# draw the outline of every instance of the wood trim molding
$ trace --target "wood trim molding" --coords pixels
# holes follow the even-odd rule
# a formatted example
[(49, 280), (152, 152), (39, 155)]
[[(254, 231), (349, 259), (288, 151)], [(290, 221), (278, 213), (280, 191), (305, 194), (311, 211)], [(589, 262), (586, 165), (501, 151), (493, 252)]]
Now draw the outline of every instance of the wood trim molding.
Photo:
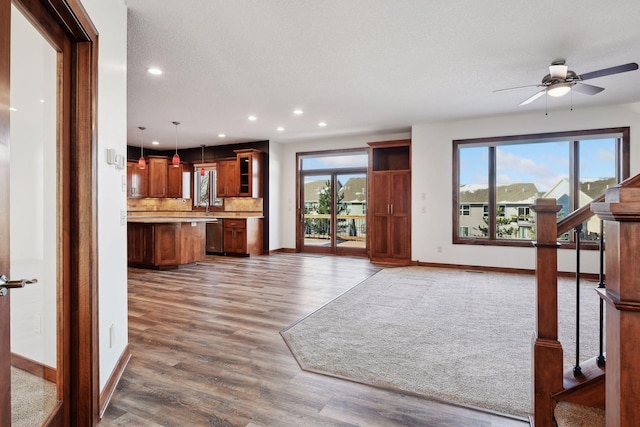
[(56, 369), (36, 361), (14, 353), (11, 353), (11, 365), (16, 368), (20, 369), (29, 373), (34, 376), (42, 378), (55, 384), (57, 380), (57, 374)]
[(103, 390), (100, 395), (100, 405), (99, 416), (102, 418), (107, 408), (119, 382), (132, 356), (129, 345), (127, 345), (122, 353)]
[[(457, 264), (436, 263), (417, 261), (413, 261), (411, 265), (438, 268), (442, 268), (464, 270), (470, 271), (485, 272), (520, 274), (535, 275), (535, 269), (529, 269), (508, 268), (500, 267), (480, 266)], [(599, 275), (592, 273), (581, 273), (580, 277), (586, 280), (599, 281)], [(558, 277), (575, 278), (575, 272), (562, 272), (558, 271)]]
[(278, 248), (280, 249), (271, 250), (266, 254), (269, 255), (280, 253), (297, 253), (298, 251), (294, 248)]

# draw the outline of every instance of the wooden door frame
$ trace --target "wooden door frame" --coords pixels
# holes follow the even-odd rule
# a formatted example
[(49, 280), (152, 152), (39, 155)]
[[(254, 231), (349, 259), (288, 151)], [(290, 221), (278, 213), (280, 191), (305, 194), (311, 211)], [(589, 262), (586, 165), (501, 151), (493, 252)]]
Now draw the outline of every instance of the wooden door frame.
[[(10, 39), (10, 16), (12, 3), (21, 10), (52, 43), (63, 43), (68, 53), (59, 66), (63, 76), (58, 82), (64, 89), (59, 98), (58, 112), (69, 118), (58, 126), (58, 164), (61, 186), (57, 203), (69, 213), (59, 218), (63, 263), (59, 265), (62, 290), (59, 294), (59, 353), (67, 356), (57, 365), (58, 394), (64, 404), (57, 407), (44, 425), (56, 426), (95, 425), (99, 420), (99, 376), (97, 258), (97, 96), (98, 34), (88, 15), (78, 0), (0, 0), (0, 155), (0, 177), (8, 183), (9, 159)], [(8, 233), (0, 235), (0, 260), (8, 260)], [(9, 192), (0, 187), (0, 203), (9, 206)], [(8, 334), (9, 326), (7, 322), (0, 327), (0, 333)], [(6, 378), (0, 378), (5, 385)]]
[[(369, 187), (369, 173), (370, 167), (359, 168), (354, 172), (348, 168), (341, 168), (323, 169), (303, 171), (301, 167), (301, 162), (304, 157), (324, 156), (331, 155), (368, 154), (368, 148), (361, 148), (356, 147), (352, 148), (305, 152), (296, 152), (296, 213), (295, 230), (296, 252), (317, 253), (351, 256), (369, 256), (369, 241), (368, 232), (364, 249), (345, 249), (332, 246), (328, 248), (308, 246), (304, 246), (304, 189), (303, 178), (307, 175), (329, 175), (331, 183), (332, 201), (335, 196), (333, 177), (339, 175), (347, 175), (351, 173), (364, 173), (367, 177), (366, 182)], [(331, 225), (333, 230), (337, 226), (335, 208), (336, 207), (332, 207)], [(366, 221), (368, 230), (369, 214), (367, 209)], [(368, 207), (368, 195), (367, 197), (367, 205)], [(332, 235), (332, 240), (336, 237)]]

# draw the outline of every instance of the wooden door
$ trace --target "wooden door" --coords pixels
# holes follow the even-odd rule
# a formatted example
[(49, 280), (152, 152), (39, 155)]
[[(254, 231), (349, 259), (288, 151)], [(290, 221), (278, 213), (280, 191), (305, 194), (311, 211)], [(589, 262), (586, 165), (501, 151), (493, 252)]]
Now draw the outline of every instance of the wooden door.
[(390, 214), (391, 196), (390, 173), (386, 172), (373, 172), (371, 180), (372, 187), (371, 192), (371, 205), (369, 209), (371, 217), (371, 230), (370, 253), (372, 258), (387, 258), (390, 254), (390, 228)]
[(402, 172), (390, 172), (390, 191), (389, 195), (390, 201), (390, 224), (389, 237), (390, 235), (389, 255), (394, 258), (410, 260), (411, 239), (410, 228), (410, 172), (400, 171)]
[[(86, 13), (77, 2), (53, 2), (33, 0), (0, 0), (0, 275), (8, 276), (0, 290), (0, 338), (0, 426), (17, 425), (19, 414), (12, 414), (26, 396), (12, 396), (12, 383), (24, 374), (37, 377), (39, 383), (53, 385), (53, 404), (44, 408), (36, 425), (93, 425), (97, 423), (99, 402), (97, 358), (97, 334), (95, 225), (96, 221), (95, 173), (96, 151), (92, 150), (95, 129), (97, 78), (97, 34)], [(18, 289), (14, 279), (39, 279)], [(40, 346), (35, 339), (39, 337), (46, 341)], [(36, 408), (32, 406), (25, 409), (32, 414)]]

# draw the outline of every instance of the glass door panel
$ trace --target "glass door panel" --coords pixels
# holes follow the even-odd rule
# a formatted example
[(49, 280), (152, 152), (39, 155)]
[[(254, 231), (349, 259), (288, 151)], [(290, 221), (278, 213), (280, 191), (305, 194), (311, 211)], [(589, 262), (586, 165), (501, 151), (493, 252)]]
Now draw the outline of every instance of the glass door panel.
[(367, 200), (367, 176), (365, 172), (358, 174), (341, 174), (336, 176), (335, 187), (337, 189), (335, 202), (336, 222), (336, 246), (343, 248), (353, 248), (366, 249), (366, 236), (367, 226), (366, 222)]
[(10, 200), (9, 218), (10, 226), (10, 267), (11, 279), (38, 279), (22, 288), (10, 290), (11, 409), (13, 426), (40, 425), (57, 403), (56, 369), (57, 361), (58, 228), (57, 201), (57, 52), (13, 5), (11, 21), (10, 154), (10, 178), (9, 182)]
[(332, 224), (332, 198), (331, 175), (308, 175), (303, 177), (303, 192), (302, 190), (304, 217), (304, 241), (303, 246), (308, 247), (315, 247), (332, 248), (331, 234)]

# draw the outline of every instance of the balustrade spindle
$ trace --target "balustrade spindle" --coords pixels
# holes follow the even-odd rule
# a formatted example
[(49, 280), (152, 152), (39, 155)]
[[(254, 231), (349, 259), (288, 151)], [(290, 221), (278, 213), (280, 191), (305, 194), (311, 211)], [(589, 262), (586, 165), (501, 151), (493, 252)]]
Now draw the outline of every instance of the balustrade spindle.
[[(604, 354), (604, 300), (600, 298), (599, 301), (599, 354), (596, 360), (599, 367), (605, 366), (606, 362)], [(604, 272), (604, 252), (605, 248), (604, 237), (604, 221), (600, 219), (600, 230), (599, 253), (599, 278), (598, 289), (605, 289)]]
[(580, 345), (580, 271), (580, 250), (581, 242), (582, 224), (575, 227), (576, 257), (576, 341), (576, 347), (575, 351), (576, 357), (576, 362), (573, 369), (573, 375), (576, 377), (582, 374), (579, 355)]

